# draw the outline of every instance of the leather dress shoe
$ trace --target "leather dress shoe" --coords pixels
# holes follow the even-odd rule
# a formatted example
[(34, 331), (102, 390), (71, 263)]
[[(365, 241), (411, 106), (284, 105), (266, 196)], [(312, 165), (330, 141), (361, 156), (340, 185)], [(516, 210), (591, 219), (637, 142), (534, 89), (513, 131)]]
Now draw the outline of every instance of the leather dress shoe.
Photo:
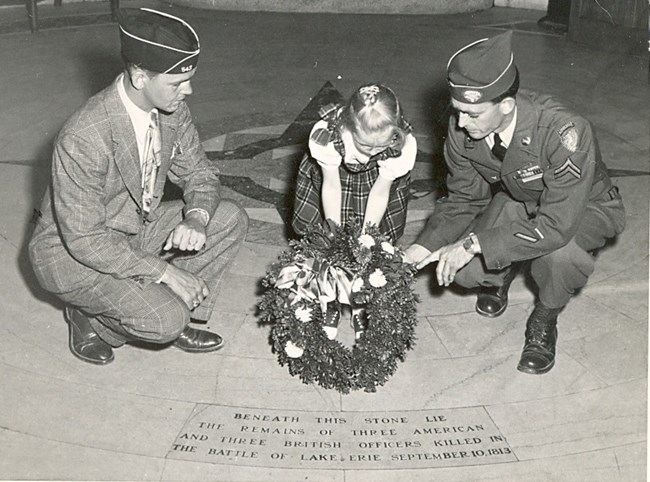
[(187, 326), (173, 344), (174, 346), (184, 351), (194, 353), (199, 353), (215, 351), (221, 348), (225, 344), (223, 339), (220, 335), (208, 331), (195, 329)]
[(550, 308), (539, 302), (536, 305), (527, 322), (525, 343), (517, 369), (522, 372), (530, 374), (542, 374), (546, 373), (552, 369), (554, 365), (557, 338), (558, 334), (557, 327), (557, 317), (562, 308)]
[(69, 306), (65, 307), (65, 317), (69, 327), (69, 347), (74, 356), (86, 362), (99, 365), (104, 365), (114, 361), (114, 356), (113, 351), (111, 346), (100, 338), (90, 324), (88, 317), (78, 310)]
[(498, 317), (506, 310), (508, 303), (508, 291), (511, 284), (516, 275), (516, 270), (511, 267), (504, 278), (502, 286), (498, 287), (482, 287), (477, 297), (475, 309), (480, 315), (488, 317)]

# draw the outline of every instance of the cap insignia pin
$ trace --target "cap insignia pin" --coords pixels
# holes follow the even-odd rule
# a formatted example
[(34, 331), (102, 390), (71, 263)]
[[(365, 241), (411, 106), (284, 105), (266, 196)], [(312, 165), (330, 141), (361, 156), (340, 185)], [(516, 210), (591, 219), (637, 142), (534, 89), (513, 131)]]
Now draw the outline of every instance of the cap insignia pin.
[(470, 102), (473, 103), (477, 102), (482, 96), (482, 94), (480, 91), (472, 90), (465, 90), (463, 93), (463, 97)]

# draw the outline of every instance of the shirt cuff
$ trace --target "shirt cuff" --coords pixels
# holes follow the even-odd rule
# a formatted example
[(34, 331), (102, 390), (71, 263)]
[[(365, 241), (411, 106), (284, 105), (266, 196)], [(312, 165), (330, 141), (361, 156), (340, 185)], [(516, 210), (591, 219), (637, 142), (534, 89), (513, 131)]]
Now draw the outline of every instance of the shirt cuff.
[(187, 217), (190, 213), (195, 212), (196, 212), (201, 216), (202, 220), (204, 226), (207, 226), (209, 222), (210, 218), (209, 214), (205, 209), (199, 208), (192, 208), (185, 213), (185, 217)]

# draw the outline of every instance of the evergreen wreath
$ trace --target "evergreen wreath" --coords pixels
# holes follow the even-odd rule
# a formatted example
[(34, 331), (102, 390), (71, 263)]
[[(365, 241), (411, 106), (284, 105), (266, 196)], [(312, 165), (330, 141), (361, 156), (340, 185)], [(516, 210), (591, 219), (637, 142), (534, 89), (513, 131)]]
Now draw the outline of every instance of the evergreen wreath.
[[(288, 364), (290, 375), (298, 375), (306, 385), (315, 382), (327, 389), (334, 388), (343, 393), (361, 389), (367, 392), (375, 392), (378, 386), (382, 386), (397, 370), (397, 360), (404, 361), (407, 350), (412, 349), (415, 342), (416, 310), (417, 296), (413, 291), (415, 267), (402, 261), (403, 251), (389, 242), (389, 238), (379, 232), (378, 228), (368, 225), (363, 234), (361, 225), (356, 219), (343, 226), (338, 226), (331, 222), (311, 226), (302, 239), (290, 241), (290, 249), (282, 253), (261, 282), (266, 290), (259, 305), (261, 322), (272, 325), (270, 337), (280, 365)], [(367, 323), (365, 330), (350, 349), (334, 338), (330, 339), (323, 328), (326, 306), (333, 301), (344, 305), (364, 307)]]

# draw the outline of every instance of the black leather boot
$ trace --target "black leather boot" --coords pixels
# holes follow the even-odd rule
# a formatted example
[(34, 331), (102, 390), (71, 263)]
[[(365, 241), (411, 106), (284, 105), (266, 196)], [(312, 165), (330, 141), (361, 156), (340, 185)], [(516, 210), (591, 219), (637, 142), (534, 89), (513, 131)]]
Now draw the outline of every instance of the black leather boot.
[(557, 336), (557, 317), (562, 308), (549, 308), (539, 301), (537, 303), (527, 322), (524, 348), (517, 369), (522, 372), (530, 374), (544, 374), (551, 370), (554, 365)]
[(516, 275), (517, 271), (514, 267), (511, 267), (504, 278), (502, 286), (498, 287), (482, 287), (477, 297), (475, 309), (480, 315), (488, 317), (498, 317), (506, 310), (508, 302), (508, 291), (510, 286)]

